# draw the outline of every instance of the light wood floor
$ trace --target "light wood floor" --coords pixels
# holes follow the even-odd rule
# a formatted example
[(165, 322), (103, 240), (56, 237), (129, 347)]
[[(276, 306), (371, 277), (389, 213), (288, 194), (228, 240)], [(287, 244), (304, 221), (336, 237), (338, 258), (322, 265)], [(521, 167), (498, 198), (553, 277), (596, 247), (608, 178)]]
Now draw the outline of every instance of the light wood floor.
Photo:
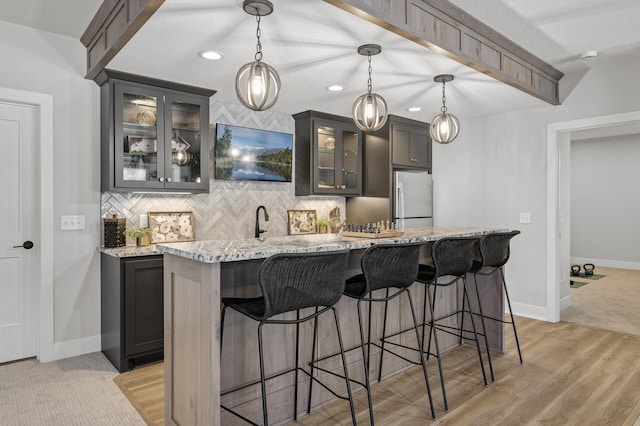
[[(420, 425), (431, 424), (488, 425), (640, 425), (640, 337), (564, 322), (554, 324), (522, 318), (516, 319), (525, 364), (519, 364), (511, 331), (507, 328), (507, 355), (494, 354), (493, 360), (496, 382), (483, 386), (475, 351), (468, 347), (460, 347), (444, 354), (445, 374), (450, 411), (444, 413), (435, 360), (429, 361), (429, 376), (436, 409), (436, 421), (431, 421), (422, 370), (414, 367), (402, 374), (372, 386), (375, 418), (378, 425)], [(118, 377), (116, 381), (149, 425), (163, 425), (163, 363), (137, 368)], [(345, 425), (352, 424), (347, 402), (339, 401), (315, 411), (309, 416), (299, 419), (300, 425)], [(369, 424), (365, 392), (356, 392), (355, 399), (358, 424)]]

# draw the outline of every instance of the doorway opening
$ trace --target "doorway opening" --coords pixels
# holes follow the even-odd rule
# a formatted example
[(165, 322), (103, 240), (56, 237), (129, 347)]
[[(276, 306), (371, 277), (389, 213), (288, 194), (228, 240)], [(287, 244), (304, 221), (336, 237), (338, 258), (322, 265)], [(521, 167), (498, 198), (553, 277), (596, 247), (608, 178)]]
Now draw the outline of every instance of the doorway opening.
[(560, 318), (561, 298), (561, 286), (568, 281), (569, 273), (570, 245), (567, 237), (563, 238), (563, 234), (569, 236), (567, 231), (570, 221), (565, 219), (565, 207), (569, 201), (569, 186), (566, 178), (560, 179), (567, 174), (566, 162), (568, 158), (570, 139), (570, 133), (574, 131), (601, 128), (640, 122), (640, 111), (569, 121), (565, 122), (551, 123), (547, 126), (547, 269), (547, 321), (558, 322)]

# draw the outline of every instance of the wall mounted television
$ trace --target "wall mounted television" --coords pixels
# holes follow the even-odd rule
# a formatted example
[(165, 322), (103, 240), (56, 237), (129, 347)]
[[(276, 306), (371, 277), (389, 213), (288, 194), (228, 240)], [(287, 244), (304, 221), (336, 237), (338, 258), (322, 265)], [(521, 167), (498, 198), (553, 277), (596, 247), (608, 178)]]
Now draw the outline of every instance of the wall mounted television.
[(293, 135), (285, 133), (248, 128), (225, 124), (217, 123), (215, 141), (215, 179), (226, 179), (291, 182), (292, 174), (292, 161)]

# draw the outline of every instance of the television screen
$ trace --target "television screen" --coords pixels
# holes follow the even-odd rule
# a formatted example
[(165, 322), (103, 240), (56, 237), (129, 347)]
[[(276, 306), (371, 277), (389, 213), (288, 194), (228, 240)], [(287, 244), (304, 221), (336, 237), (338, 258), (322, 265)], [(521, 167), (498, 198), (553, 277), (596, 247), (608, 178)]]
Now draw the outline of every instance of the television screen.
[(241, 127), (218, 123), (216, 127), (215, 148), (215, 179), (232, 179), (270, 181), (291, 182), (292, 172), (292, 158), (293, 136), (289, 134)]

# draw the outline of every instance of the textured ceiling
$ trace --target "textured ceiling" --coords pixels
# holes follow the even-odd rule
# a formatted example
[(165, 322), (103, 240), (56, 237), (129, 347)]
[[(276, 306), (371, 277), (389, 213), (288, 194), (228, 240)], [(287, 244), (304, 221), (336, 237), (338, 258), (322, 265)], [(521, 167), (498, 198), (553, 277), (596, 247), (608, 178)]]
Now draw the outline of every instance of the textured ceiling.
[[(456, 79), (447, 85), (447, 105), (450, 111), (462, 118), (487, 115), (517, 109), (527, 109), (548, 105), (543, 102), (319, 0), (274, 0), (275, 12), (262, 20), (264, 61), (274, 66), (280, 74), (283, 86), (281, 98), (273, 108), (280, 111), (294, 113), (308, 108), (348, 115), (355, 97), (366, 91), (367, 66), (365, 58), (356, 53), (357, 45), (376, 42), (384, 48), (382, 54), (373, 58), (373, 90), (386, 97), (391, 113), (428, 121), (438, 112), (441, 105), (441, 87), (432, 81), (434, 75), (445, 73), (455, 74)], [(237, 103), (233, 89), (235, 73), (240, 66), (252, 60), (255, 50), (255, 18), (243, 12), (240, 0), (166, 0), (159, 10), (108, 66), (117, 70), (216, 89), (215, 99)], [(601, 56), (640, 55), (640, 0), (450, 0), (455, 4), (536, 55), (565, 72), (587, 67), (590, 63), (578, 60), (584, 50), (599, 50)], [(0, 0), (0, 19), (79, 38), (102, 1), (96, 0)], [(198, 58), (197, 51), (214, 48), (224, 54), (223, 61), (211, 62)], [(345, 92), (329, 93), (325, 87), (336, 83), (345, 86)], [(411, 106), (422, 106), (422, 112), (412, 113), (405, 109)]]
[(0, 0), (0, 20), (68, 36), (79, 39), (102, 3), (102, 0)]

